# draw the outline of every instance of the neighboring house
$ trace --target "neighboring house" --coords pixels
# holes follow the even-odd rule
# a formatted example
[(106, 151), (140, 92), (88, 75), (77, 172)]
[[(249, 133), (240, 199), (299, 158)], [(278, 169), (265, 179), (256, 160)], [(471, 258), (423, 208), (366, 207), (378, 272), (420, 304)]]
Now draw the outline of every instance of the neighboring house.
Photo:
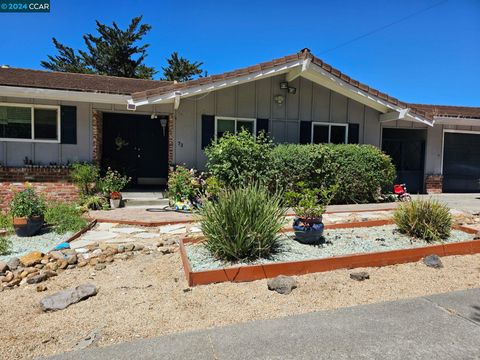
[[(163, 184), (167, 177), (169, 164), (184, 164), (201, 169), (205, 163), (204, 149), (212, 139), (227, 131), (235, 132), (242, 126), (256, 133), (264, 129), (276, 142), (305, 143), (355, 143), (376, 145), (392, 156), (398, 171), (398, 181), (406, 182), (411, 192), (438, 191), (479, 191), (480, 163), (480, 108), (408, 104), (352, 79), (314, 56), (307, 48), (299, 53), (238, 70), (182, 83), (7, 68), (0, 68), (0, 161), (3, 165), (0, 175), (0, 181), (38, 180), (47, 185), (66, 176), (53, 166), (79, 161), (93, 161), (125, 171), (134, 178), (134, 184)], [(25, 164), (44, 165), (40, 167), (25, 166)]]

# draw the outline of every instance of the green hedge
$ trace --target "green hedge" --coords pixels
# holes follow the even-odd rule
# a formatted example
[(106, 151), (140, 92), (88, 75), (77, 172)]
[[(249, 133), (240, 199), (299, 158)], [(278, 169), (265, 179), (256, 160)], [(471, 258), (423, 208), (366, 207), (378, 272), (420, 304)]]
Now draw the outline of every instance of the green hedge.
[(206, 150), (208, 171), (227, 187), (236, 186), (259, 180), (267, 185), (273, 190), (293, 190), (298, 182), (304, 182), (310, 188), (326, 188), (338, 183), (338, 189), (332, 203), (363, 203), (376, 201), (383, 189), (390, 192), (396, 175), (395, 168), (390, 157), (377, 148), (370, 145), (342, 144), (336, 145), (332, 144), (310, 145), (288, 144), (274, 146), (270, 141), (262, 137), (256, 139), (247, 133), (241, 133), (237, 135), (224, 136)]

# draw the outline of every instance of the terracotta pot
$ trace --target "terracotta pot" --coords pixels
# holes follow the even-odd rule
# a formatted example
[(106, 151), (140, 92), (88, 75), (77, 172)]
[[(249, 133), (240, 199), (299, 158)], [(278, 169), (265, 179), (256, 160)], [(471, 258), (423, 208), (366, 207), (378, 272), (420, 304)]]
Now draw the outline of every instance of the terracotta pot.
[(28, 237), (33, 236), (38, 233), (43, 226), (44, 222), (44, 215), (39, 216), (25, 217), (14, 217), (13, 222), (14, 229), (17, 236), (22, 237)]

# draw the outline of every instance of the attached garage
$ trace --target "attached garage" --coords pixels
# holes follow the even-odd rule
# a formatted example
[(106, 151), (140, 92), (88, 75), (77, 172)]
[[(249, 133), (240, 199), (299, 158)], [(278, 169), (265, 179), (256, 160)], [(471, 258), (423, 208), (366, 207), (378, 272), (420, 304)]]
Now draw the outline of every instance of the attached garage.
[(450, 130), (445, 130), (444, 135), (443, 164), (443, 192), (480, 192), (480, 132), (462, 132)]

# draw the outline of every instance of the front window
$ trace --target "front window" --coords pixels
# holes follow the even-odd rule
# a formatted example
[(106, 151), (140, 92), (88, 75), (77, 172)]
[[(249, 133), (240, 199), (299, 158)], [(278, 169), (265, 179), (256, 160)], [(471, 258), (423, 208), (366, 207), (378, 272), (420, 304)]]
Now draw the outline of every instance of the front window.
[(317, 144), (325, 143), (342, 144), (347, 143), (347, 124), (316, 123), (312, 123), (312, 143)]
[(5, 140), (23, 140), (46, 141), (59, 141), (58, 129), (59, 125), (59, 108), (56, 106), (30, 105), (20, 105), (0, 104), (0, 139)]
[(233, 134), (235, 134), (243, 129), (244, 129), (251, 133), (251, 134), (255, 134), (255, 119), (239, 118), (221, 117), (217, 117), (216, 120), (216, 125), (215, 123), (216, 129), (215, 133), (217, 139), (222, 137), (226, 132)]

